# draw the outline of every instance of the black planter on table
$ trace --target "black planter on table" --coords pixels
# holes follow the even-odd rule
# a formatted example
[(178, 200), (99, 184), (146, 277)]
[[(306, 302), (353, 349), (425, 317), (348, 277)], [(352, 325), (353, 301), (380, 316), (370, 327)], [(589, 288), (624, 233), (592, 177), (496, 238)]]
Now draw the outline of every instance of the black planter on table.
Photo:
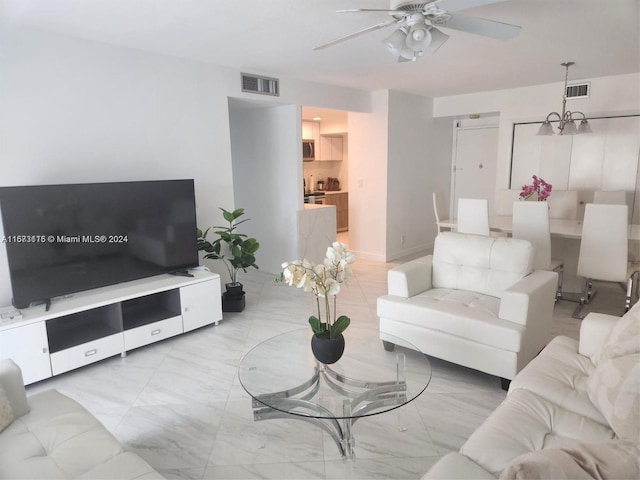
[(332, 339), (319, 337), (314, 334), (311, 339), (311, 347), (315, 358), (320, 362), (326, 364), (332, 364), (338, 361), (343, 354), (345, 346), (345, 340), (342, 334)]

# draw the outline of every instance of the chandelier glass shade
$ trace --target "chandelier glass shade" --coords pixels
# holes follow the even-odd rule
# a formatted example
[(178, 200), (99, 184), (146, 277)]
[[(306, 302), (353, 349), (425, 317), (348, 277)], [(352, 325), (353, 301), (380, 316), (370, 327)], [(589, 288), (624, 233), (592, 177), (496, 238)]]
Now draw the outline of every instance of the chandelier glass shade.
[[(566, 69), (563, 96), (562, 113), (554, 112), (549, 113), (537, 133), (537, 135), (552, 135), (556, 133), (551, 125), (551, 121), (558, 121), (557, 130), (557, 134), (562, 135), (569, 135), (587, 133), (591, 133), (591, 128), (584, 113), (577, 111), (573, 112), (566, 110), (568, 71), (569, 67), (575, 62), (565, 62), (561, 64)], [(576, 126), (576, 120), (580, 120), (579, 126)]]

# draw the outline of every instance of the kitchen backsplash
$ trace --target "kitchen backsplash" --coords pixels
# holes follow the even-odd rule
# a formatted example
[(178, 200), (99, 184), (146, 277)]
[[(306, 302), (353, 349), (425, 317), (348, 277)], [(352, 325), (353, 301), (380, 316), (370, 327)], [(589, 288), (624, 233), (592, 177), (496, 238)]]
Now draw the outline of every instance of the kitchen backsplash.
[[(303, 168), (305, 181), (309, 182), (309, 176), (312, 175), (316, 184), (320, 180), (324, 180), (326, 185), (327, 177), (333, 177), (339, 180), (341, 190), (346, 190), (348, 182), (348, 178), (346, 162), (328, 162), (315, 161), (311, 162), (305, 162)], [(317, 184), (313, 187), (317, 188)]]

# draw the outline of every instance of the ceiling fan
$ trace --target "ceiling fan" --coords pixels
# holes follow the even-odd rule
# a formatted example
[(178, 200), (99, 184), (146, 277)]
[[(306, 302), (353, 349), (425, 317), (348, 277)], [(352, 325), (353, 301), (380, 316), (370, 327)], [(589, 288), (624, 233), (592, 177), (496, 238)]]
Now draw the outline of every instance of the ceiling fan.
[(519, 26), (452, 12), (488, 4), (501, 2), (506, 0), (431, 0), (425, 1), (391, 0), (390, 9), (354, 9), (338, 10), (336, 13), (385, 12), (393, 18), (312, 48), (315, 50), (321, 50), (363, 34), (394, 25), (399, 27), (382, 41), (388, 51), (398, 58), (399, 62), (416, 61), (427, 50), (433, 54), (451, 37), (435, 27), (452, 29), (502, 40), (506, 40), (517, 36), (521, 28)]

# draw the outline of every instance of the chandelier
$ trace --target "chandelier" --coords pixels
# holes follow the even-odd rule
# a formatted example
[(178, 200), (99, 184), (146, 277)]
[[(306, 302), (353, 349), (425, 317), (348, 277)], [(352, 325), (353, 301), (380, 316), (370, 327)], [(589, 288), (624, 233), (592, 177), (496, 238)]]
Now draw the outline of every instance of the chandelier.
[[(560, 64), (566, 68), (563, 96), (562, 113), (553, 112), (549, 113), (536, 135), (551, 135), (555, 133), (550, 122), (550, 117), (557, 117), (559, 121), (557, 133), (561, 135), (569, 135), (585, 133), (591, 133), (591, 128), (584, 113), (578, 111), (572, 112), (566, 110), (568, 70), (576, 62), (565, 62)], [(574, 118), (577, 115), (583, 116), (579, 126), (577, 128)]]

